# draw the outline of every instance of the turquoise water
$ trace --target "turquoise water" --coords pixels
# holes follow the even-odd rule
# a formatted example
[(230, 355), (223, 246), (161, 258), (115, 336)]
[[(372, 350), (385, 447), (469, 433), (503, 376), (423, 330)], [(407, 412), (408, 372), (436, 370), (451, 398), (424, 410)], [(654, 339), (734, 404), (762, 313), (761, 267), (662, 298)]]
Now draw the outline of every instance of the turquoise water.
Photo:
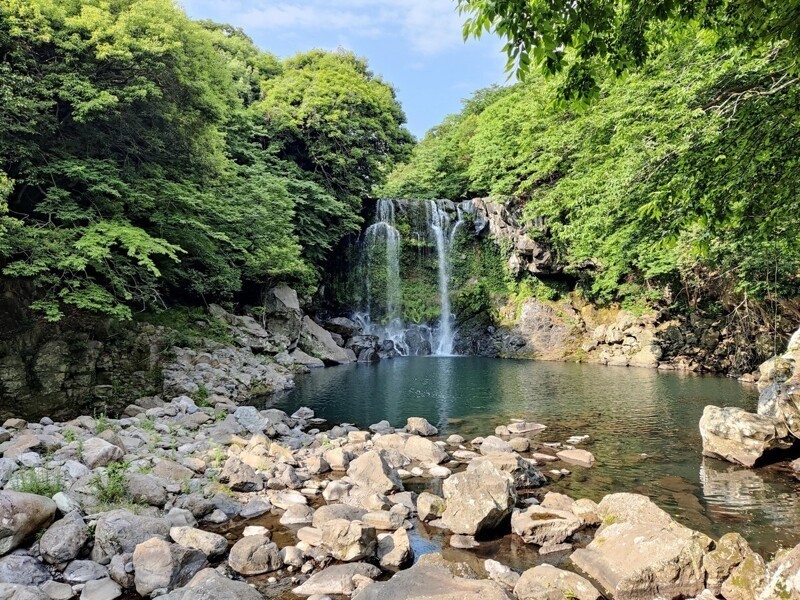
[(539, 442), (562, 442), (572, 435), (590, 435), (590, 440), (581, 446), (594, 453), (598, 463), (590, 470), (570, 466), (572, 474), (550, 486), (573, 496), (597, 499), (610, 492), (631, 491), (647, 495), (685, 524), (715, 536), (738, 530), (761, 552), (768, 553), (783, 545), (800, 544), (800, 484), (772, 468), (748, 470), (702, 457), (698, 422), (706, 404), (740, 406), (753, 411), (757, 400), (756, 389), (725, 378), (642, 369), (578, 364), (501, 360), (472, 357), (411, 357), (384, 361), (374, 365), (353, 365), (325, 369), (297, 379), (297, 387), (274, 405), (290, 412), (304, 405), (332, 423), (353, 423), (363, 428), (384, 419), (401, 428), (409, 416), (424, 416), (445, 434), (458, 433), (467, 438), (492, 434), (495, 427), (516, 418), (547, 424), (548, 429), (533, 438)]

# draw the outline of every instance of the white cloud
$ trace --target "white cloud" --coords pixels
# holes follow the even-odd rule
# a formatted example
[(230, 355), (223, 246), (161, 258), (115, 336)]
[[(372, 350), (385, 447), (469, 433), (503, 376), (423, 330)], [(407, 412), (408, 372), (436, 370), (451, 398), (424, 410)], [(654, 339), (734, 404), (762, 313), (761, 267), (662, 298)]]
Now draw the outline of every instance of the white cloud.
[(184, 5), (190, 12), (198, 12), (191, 9), (213, 9), (229, 22), (252, 31), (258, 29), (278, 35), (288, 33), (297, 34), (321, 32), (334, 33), (347, 38), (362, 37), (379, 38), (383, 36), (398, 36), (406, 40), (411, 50), (419, 55), (433, 55), (462, 44), (461, 23), (454, 0), (225, 0), (221, 1), (201, 0), (183, 0)]

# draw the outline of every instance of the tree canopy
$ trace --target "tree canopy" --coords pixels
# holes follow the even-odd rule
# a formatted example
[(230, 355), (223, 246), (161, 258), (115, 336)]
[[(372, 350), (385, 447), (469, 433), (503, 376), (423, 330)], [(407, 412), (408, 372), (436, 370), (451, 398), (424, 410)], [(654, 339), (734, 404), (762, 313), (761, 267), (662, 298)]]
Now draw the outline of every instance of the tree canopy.
[(618, 74), (645, 64), (648, 59), (669, 46), (669, 41), (698, 26), (715, 34), (717, 48), (743, 48), (757, 55), (778, 42), (786, 45), (785, 52), (796, 72), (800, 55), (800, 2), (792, 0), (778, 2), (767, 0), (589, 0), (578, 2), (567, 0), (457, 0), (460, 12), (465, 15), (464, 37), (477, 36), (492, 30), (508, 41), (504, 49), (508, 57), (508, 68), (523, 78), (535, 67), (551, 75), (566, 70), (561, 89), (568, 97), (581, 98), (596, 96), (605, 68)]
[(800, 287), (800, 236), (800, 198), (795, 184), (800, 177), (800, 85), (783, 85), (794, 59), (787, 48), (779, 44), (758, 57), (732, 51), (720, 52), (714, 39), (702, 32), (685, 36), (623, 81), (610, 73), (601, 82), (598, 100), (581, 111), (552, 102), (566, 75), (553, 78), (534, 73), (522, 84), (480, 93), (477, 101), (429, 132), (408, 163), (395, 170), (384, 190), (389, 195), (464, 198), (488, 195), (523, 197), (531, 234), (549, 238), (567, 272), (572, 274), (590, 297), (601, 301), (637, 301), (641, 298), (715, 302), (730, 309), (750, 300), (797, 298)]
[(34, 306), (55, 321), (67, 311), (88, 310), (123, 318), (142, 308), (171, 302), (234, 299), (246, 291), (282, 279), (310, 290), (328, 249), (359, 224), (360, 201), (410, 147), (411, 137), (403, 126), (405, 118), (390, 86), (370, 73), (364, 61), (348, 53), (315, 51), (283, 61), (257, 48), (243, 32), (227, 25), (192, 21), (169, 0), (0, 0), (0, 267), (4, 276), (28, 282), (35, 290)]

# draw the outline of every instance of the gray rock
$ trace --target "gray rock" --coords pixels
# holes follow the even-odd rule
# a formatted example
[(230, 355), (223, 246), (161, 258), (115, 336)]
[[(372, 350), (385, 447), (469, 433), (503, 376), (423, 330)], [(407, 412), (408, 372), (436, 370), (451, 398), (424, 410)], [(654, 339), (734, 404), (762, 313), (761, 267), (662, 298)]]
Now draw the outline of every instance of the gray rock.
[(323, 524), (331, 520), (337, 519), (354, 520), (359, 520), (367, 511), (360, 507), (343, 504), (331, 504), (322, 506), (313, 513), (312, 523), (315, 528), (321, 528)]
[(58, 511), (65, 515), (75, 511), (80, 511), (81, 507), (79, 502), (64, 492), (57, 492), (52, 499), (56, 504)]
[(262, 477), (256, 473), (254, 469), (235, 456), (231, 456), (226, 461), (220, 475), (221, 480), (228, 483), (229, 487), (234, 491), (243, 492), (254, 492), (262, 490), (264, 486)]
[(263, 515), (271, 509), (271, 505), (266, 501), (258, 499), (253, 499), (241, 508), (239, 516), (244, 519), (251, 519)]
[(20, 554), (11, 554), (0, 559), (0, 582), (13, 584), (28, 585), (38, 585), (53, 578), (43, 563), (31, 556)]
[(539, 487), (546, 483), (546, 479), (539, 470), (538, 471), (532, 462), (512, 452), (513, 453), (495, 453), (477, 457), (470, 461), (466, 471), (471, 472), (478, 468), (485, 463), (491, 463), (498, 470), (512, 476), (514, 487), (518, 489), (527, 489)]
[(203, 569), (184, 587), (159, 597), (163, 600), (264, 600), (260, 593), (245, 582), (228, 579), (213, 569)]
[(89, 560), (74, 560), (68, 564), (63, 573), (64, 580), (69, 583), (74, 584), (81, 584), (89, 581), (101, 579), (108, 577), (108, 570), (102, 565), (96, 562)]
[(153, 537), (159, 537), (165, 540), (169, 533), (170, 525), (165, 519), (136, 515), (126, 510), (116, 510), (100, 515), (95, 530), (95, 542), (92, 552), (92, 558), (102, 564), (108, 564), (114, 554), (127, 553), (132, 553), (137, 545)]
[(233, 416), (237, 423), (249, 432), (255, 434), (262, 433), (268, 424), (268, 420), (262, 416), (256, 408), (251, 406), (241, 406), (236, 409)]
[(132, 557), (132, 553), (117, 554), (112, 558), (108, 568), (111, 578), (121, 586), (126, 589), (130, 589), (134, 587), (134, 569)]
[(112, 462), (117, 462), (122, 460), (124, 456), (124, 452), (120, 447), (110, 443), (105, 440), (98, 437), (93, 437), (83, 442), (82, 461), (91, 469), (93, 469), (106, 466)]
[(345, 364), (353, 362), (351, 355), (347, 353), (344, 349), (337, 345), (329, 332), (321, 327), (312, 320), (309, 316), (305, 316), (302, 321), (299, 340), (298, 344), (301, 350), (312, 356), (321, 360), (326, 364)]
[(353, 596), (353, 600), (407, 600), (413, 598), (424, 598), (428, 600), (512, 600), (512, 596), (494, 581), (461, 578), (454, 575), (447, 569), (436, 565), (418, 563), (409, 569), (401, 571), (385, 582), (377, 582), (368, 586)]
[(409, 536), (404, 528), (399, 528), (391, 534), (381, 534), (378, 541), (377, 556), (382, 567), (396, 569), (405, 565), (413, 560), (413, 553), (411, 547)]
[(145, 504), (157, 507), (163, 507), (167, 500), (167, 491), (158, 478), (145, 474), (129, 474), (126, 476), (127, 492), (133, 502)]
[(67, 584), (50, 580), (40, 586), (41, 591), (45, 593), (50, 600), (69, 600), (75, 596), (74, 592), (71, 586)]
[(617, 600), (647, 600), (658, 597), (690, 597), (704, 590), (705, 574), (703, 557), (711, 545), (711, 540), (706, 536), (676, 523), (669, 516), (646, 498), (632, 494), (612, 494), (602, 499), (599, 508), (605, 523), (598, 531), (594, 539), (587, 547), (576, 550), (571, 557), (572, 562), (598, 583)]
[(137, 593), (143, 596), (148, 596), (157, 590), (170, 590), (181, 587), (190, 581), (206, 564), (206, 556), (198, 550), (187, 548), (177, 544), (172, 544), (160, 538), (153, 538), (137, 545), (133, 553), (134, 582)]
[(14, 459), (8, 458), (0, 458), (0, 488), (5, 486), (11, 478), (14, 473), (19, 467), (18, 463)]
[(365, 453), (351, 462), (347, 470), (348, 477), (359, 487), (379, 494), (402, 489), (402, 485), (396, 472), (386, 461), (380, 453), (373, 450)]
[(539, 545), (554, 544), (559, 544), (563, 542), (583, 527), (583, 522), (571, 512), (563, 511), (537, 506), (531, 506), (524, 510), (515, 509), (511, 518), (511, 527), (513, 532), (521, 537), (525, 542)]
[(431, 424), (426, 419), (419, 417), (409, 417), (405, 428), (408, 433), (423, 436), (433, 436), (438, 434), (438, 429)]
[(43, 559), (47, 562), (54, 565), (62, 564), (75, 559), (89, 540), (89, 529), (79, 512), (71, 512), (48, 528), (40, 540), (39, 548)]
[(114, 600), (123, 594), (119, 585), (109, 578), (104, 578), (87, 582), (82, 591), (80, 600)]
[(597, 600), (602, 597), (598, 590), (586, 579), (577, 574), (557, 568), (549, 564), (541, 564), (524, 572), (514, 588), (514, 593), (519, 600), (562, 600), (567, 597), (576, 600)]
[(510, 444), (497, 436), (487, 436), (483, 441), (480, 447), (480, 452), (482, 455), (506, 453), (513, 453), (514, 451)]
[(484, 568), (489, 578), (503, 586), (504, 588), (513, 589), (519, 581), (520, 577), (519, 573), (515, 572), (507, 566), (492, 559), (488, 559), (484, 561)]
[(307, 524), (311, 523), (314, 512), (309, 506), (297, 504), (299, 505), (292, 505), (286, 509), (280, 519), (280, 523), (283, 525), (294, 525)]
[(334, 519), (324, 523), (321, 528), (322, 534), (322, 543), (335, 559), (345, 562), (361, 560), (374, 557), (377, 546), (377, 539), (375, 529), (358, 521), (350, 521), (342, 519)]
[(371, 564), (363, 563), (352, 563), (328, 567), (313, 575), (299, 587), (293, 589), (292, 593), (299, 596), (326, 595), (350, 595), (357, 589), (353, 580), (355, 576), (365, 577), (376, 580), (381, 574), (380, 569)]
[(714, 406), (706, 406), (700, 421), (700, 430), (703, 442), (703, 455), (718, 458), (750, 467), (766, 452), (773, 449), (789, 448), (793, 443), (785, 423), (777, 418), (752, 414), (738, 408), (721, 408)]
[(261, 574), (277, 570), (282, 567), (280, 552), (276, 544), (271, 542), (267, 535), (254, 535), (242, 538), (231, 548), (228, 563), (233, 570), (242, 575), (248, 576)]
[(25, 539), (49, 525), (52, 521), (56, 512), (56, 504), (51, 500), (42, 496), (6, 490), (0, 492), (0, 555), (6, 554), (21, 544)]
[(484, 463), (472, 471), (454, 474), (443, 482), (443, 486), (446, 508), (442, 516), (443, 524), (454, 533), (470, 535), (475, 535), (495, 528), (510, 515), (517, 498), (511, 477), (498, 470), (490, 463)]
[(199, 550), (208, 557), (217, 557), (222, 555), (227, 551), (228, 545), (227, 541), (223, 536), (191, 527), (182, 526), (184, 527), (172, 527), (170, 530), (170, 536), (173, 541), (186, 548)]

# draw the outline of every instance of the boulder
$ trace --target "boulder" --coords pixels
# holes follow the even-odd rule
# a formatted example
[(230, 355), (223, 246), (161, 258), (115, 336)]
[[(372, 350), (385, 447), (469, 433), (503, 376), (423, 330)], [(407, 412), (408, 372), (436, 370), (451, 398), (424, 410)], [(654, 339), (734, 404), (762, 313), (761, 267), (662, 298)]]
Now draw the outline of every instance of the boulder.
[(496, 436), (487, 436), (483, 441), (480, 447), (480, 453), (484, 455), (506, 453), (513, 453), (514, 451), (511, 445), (504, 440)]
[(292, 593), (299, 596), (326, 595), (341, 595), (350, 596), (356, 589), (356, 585), (353, 580), (355, 576), (377, 579), (381, 574), (380, 568), (366, 563), (352, 563), (348, 564), (330, 566), (313, 575), (299, 587), (293, 589)]
[(390, 466), (379, 452), (373, 450), (365, 453), (348, 464), (347, 474), (354, 484), (361, 488), (377, 493), (387, 493), (394, 490), (402, 490), (402, 485), (395, 470)]
[(295, 364), (299, 364), (311, 369), (322, 368), (325, 366), (324, 362), (318, 358), (310, 356), (298, 348), (294, 350), (289, 354)]
[(321, 528), (321, 538), (322, 544), (331, 554), (335, 559), (345, 562), (361, 560), (373, 557), (376, 551), (377, 545), (376, 529), (358, 521), (350, 521), (342, 519), (333, 519), (323, 524)]
[(50, 564), (57, 565), (69, 562), (76, 558), (90, 538), (88, 527), (79, 512), (75, 511), (68, 514), (62, 519), (54, 523), (49, 527), (40, 540), (39, 549), (43, 559)]
[(34, 557), (21, 554), (11, 554), (0, 559), (0, 582), (5, 583), (24, 585), (38, 585), (44, 583), (52, 578), (45, 565)]
[(263, 600), (262, 595), (253, 587), (242, 581), (235, 581), (225, 577), (215, 570), (208, 568), (198, 572), (185, 587), (173, 591), (163, 596), (160, 596), (161, 600)]
[(467, 471), (469, 472), (473, 471), (485, 463), (490, 463), (498, 470), (512, 476), (514, 487), (518, 489), (527, 489), (539, 487), (545, 484), (546, 480), (542, 473), (536, 469), (533, 463), (515, 453), (511, 452), (488, 454), (474, 459), (468, 464)]
[(206, 564), (206, 555), (199, 551), (176, 544), (172, 544), (161, 538), (152, 538), (136, 546), (133, 553), (134, 581), (136, 592), (142, 596), (148, 596), (157, 590), (169, 591), (182, 586), (189, 582)]
[(82, 461), (91, 469), (106, 466), (113, 462), (118, 462), (122, 460), (124, 456), (123, 450), (118, 446), (98, 437), (93, 437), (83, 442)]
[(387, 581), (373, 583), (354, 595), (352, 600), (407, 600), (413, 598), (423, 598), (427, 600), (513, 600), (512, 596), (498, 584), (489, 580), (468, 579), (456, 576), (450, 570), (438, 565), (423, 563), (417, 563), (414, 567), (399, 572)]
[(239, 425), (252, 434), (258, 434), (263, 433), (264, 429), (269, 425), (269, 420), (263, 417), (255, 407), (251, 406), (240, 406), (235, 411), (233, 415), (234, 419)]
[(583, 522), (571, 512), (553, 509), (533, 505), (524, 510), (515, 509), (511, 518), (511, 527), (513, 532), (521, 537), (525, 542), (540, 545), (550, 545), (562, 543), (583, 527)]
[(705, 407), (700, 423), (700, 428), (703, 444), (703, 455), (718, 458), (750, 467), (766, 452), (773, 449), (787, 448), (793, 445), (786, 425), (781, 419), (748, 413), (742, 409), (733, 407), (721, 408), (711, 405)]
[(381, 567), (394, 569), (399, 568), (410, 562), (413, 558), (413, 554), (409, 537), (405, 529), (401, 527), (391, 534), (383, 534), (379, 537), (377, 553)]
[(572, 562), (596, 581), (617, 600), (649, 600), (656, 597), (675, 598), (694, 596), (704, 589), (705, 575), (703, 558), (713, 542), (707, 536), (678, 524), (667, 514), (643, 496), (622, 493), (606, 496), (598, 506), (603, 522), (594, 539), (587, 547), (576, 550), (571, 557)]
[(226, 539), (221, 535), (186, 526), (171, 527), (169, 534), (171, 539), (178, 544), (186, 548), (198, 550), (210, 558), (221, 556), (227, 551), (228, 543)]
[[(760, 599), (771, 600), (782, 600), (786, 598), (797, 599), (800, 595), (800, 544), (792, 549), (779, 551), (771, 562), (767, 565), (766, 580)], [(732, 579), (737, 576), (744, 578), (748, 576), (746, 571), (738, 574), (735, 571), (732, 575)], [(754, 569), (753, 579), (758, 577), (758, 571)], [(723, 584), (723, 594), (727, 588)]]
[(80, 600), (114, 600), (122, 595), (122, 589), (116, 582), (106, 576), (105, 578), (90, 581), (86, 583), (81, 593)]
[(126, 475), (126, 489), (129, 496), (133, 502), (158, 507), (163, 507), (167, 501), (167, 492), (164, 486), (158, 478), (147, 474), (131, 473)]
[(345, 338), (349, 338), (360, 334), (362, 329), (351, 319), (344, 317), (335, 317), (325, 321), (325, 329), (329, 331), (340, 335)]
[(562, 600), (566, 598), (577, 600), (597, 600), (602, 597), (599, 591), (586, 579), (575, 573), (559, 569), (549, 564), (541, 564), (525, 571), (522, 575), (514, 588), (514, 593), (519, 600)]
[(445, 480), (443, 486), (446, 508), (442, 516), (443, 524), (456, 534), (475, 535), (496, 528), (510, 515), (517, 498), (512, 478), (497, 469), (490, 463), (484, 463), (471, 471), (458, 473)]
[(407, 433), (422, 436), (434, 436), (438, 434), (438, 429), (430, 423), (425, 418), (419, 417), (408, 417), (405, 429)]
[(257, 575), (278, 570), (282, 565), (279, 549), (276, 544), (271, 542), (267, 535), (252, 535), (240, 539), (231, 549), (228, 561), (231, 568), (238, 573), (246, 576)]
[(97, 521), (95, 529), (95, 539), (92, 554), (93, 559), (102, 564), (108, 564), (114, 555), (124, 553), (132, 553), (138, 545), (154, 537), (167, 538), (171, 526), (165, 519), (136, 515), (127, 510), (115, 510), (101, 515)]
[(262, 490), (264, 486), (262, 477), (250, 466), (235, 456), (231, 456), (226, 461), (220, 474), (220, 480), (228, 483), (229, 487), (234, 491), (241, 492), (254, 492)]
[(42, 496), (8, 490), (0, 491), (0, 556), (6, 554), (21, 544), (25, 539), (46, 527), (53, 521), (57, 508), (55, 502), (48, 498)]
[(302, 321), (299, 340), (298, 344), (301, 350), (312, 356), (321, 360), (326, 364), (333, 365), (353, 362), (351, 355), (337, 344), (329, 332), (321, 327), (308, 316), (305, 316)]
[(423, 492), (418, 496), (416, 506), (417, 508), (419, 520), (424, 522), (430, 520), (440, 518), (444, 512), (446, 507), (444, 499), (429, 492)]
[(720, 594), (722, 585), (730, 576), (732, 571), (746, 559), (752, 552), (746, 540), (739, 533), (729, 533), (722, 536), (716, 545), (714, 550), (704, 556), (703, 565), (707, 573), (706, 586), (715, 596)]

